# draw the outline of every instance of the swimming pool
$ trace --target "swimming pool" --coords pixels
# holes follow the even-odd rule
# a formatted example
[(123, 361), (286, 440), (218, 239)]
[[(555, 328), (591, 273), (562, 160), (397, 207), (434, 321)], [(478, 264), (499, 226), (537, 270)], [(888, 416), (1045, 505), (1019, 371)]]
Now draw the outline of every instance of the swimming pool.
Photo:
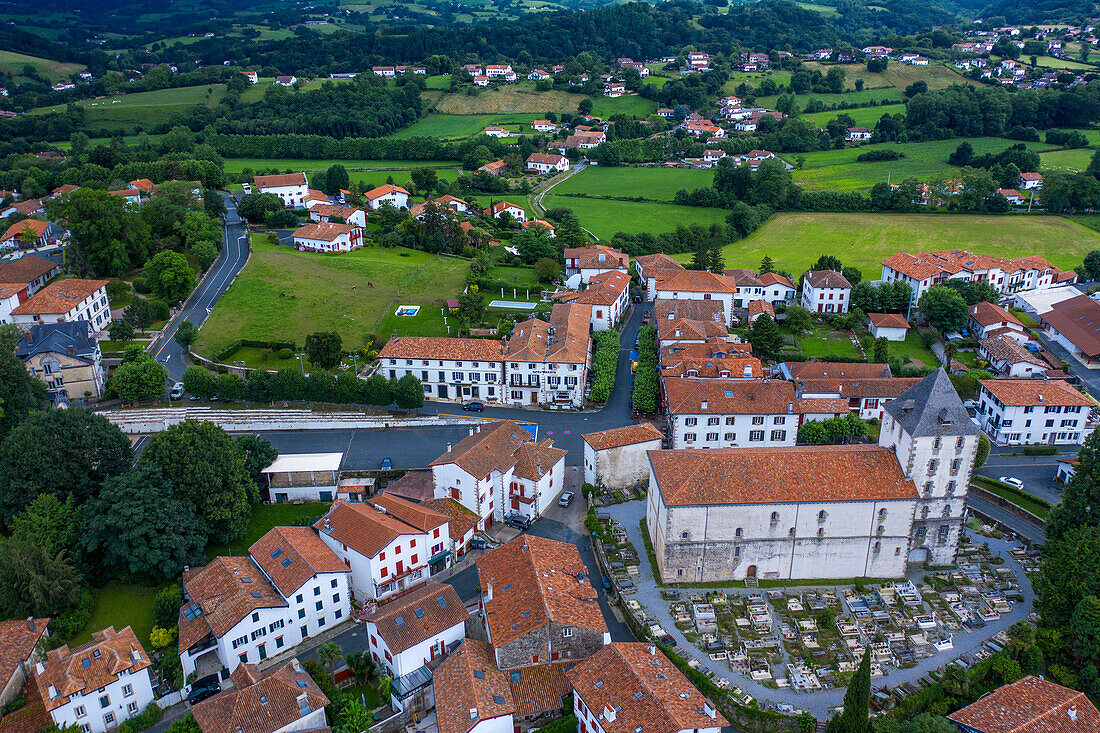
[(498, 300), (494, 300), (489, 303), (489, 307), (500, 308), (511, 308), (527, 310), (533, 310), (537, 304), (532, 302)]

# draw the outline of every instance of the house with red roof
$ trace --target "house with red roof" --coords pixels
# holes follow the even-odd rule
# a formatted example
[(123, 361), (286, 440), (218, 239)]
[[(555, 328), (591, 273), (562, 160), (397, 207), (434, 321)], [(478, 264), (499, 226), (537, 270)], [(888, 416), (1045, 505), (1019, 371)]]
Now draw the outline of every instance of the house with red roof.
[(1100, 712), (1085, 694), (1030, 674), (1017, 682), (1005, 685), (984, 696), (974, 703), (948, 715), (947, 719), (957, 726), (965, 733), (1092, 733), (1100, 730)]
[(293, 234), (293, 240), (296, 247), (301, 251), (323, 252), (327, 253), (348, 252), (363, 246), (363, 229), (358, 225), (326, 222), (314, 222), (299, 228)]
[(584, 481), (598, 488), (611, 489), (645, 485), (648, 480), (649, 468), (647, 451), (661, 449), (664, 433), (650, 423), (646, 422), (582, 435), (584, 443)]
[(828, 270), (806, 272), (803, 281), (803, 291), (801, 305), (812, 313), (847, 313), (849, 306), (852, 286), (840, 272)]
[(909, 325), (905, 318), (899, 314), (879, 313), (868, 313), (869, 325), (869, 331), (874, 338), (885, 338), (890, 341), (900, 342), (905, 340)]
[(407, 209), (410, 195), (408, 191), (399, 186), (392, 184), (384, 184), (365, 193), (363, 196), (371, 209), (379, 209), (384, 204), (389, 204), (398, 209)]
[(486, 208), (483, 213), (495, 219), (499, 219), (505, 213), (510, 214), (513, 219), (521, 224), (526, 221), (526, 215), (525, 210), (521, 207), (506, 201), (499, 201)]

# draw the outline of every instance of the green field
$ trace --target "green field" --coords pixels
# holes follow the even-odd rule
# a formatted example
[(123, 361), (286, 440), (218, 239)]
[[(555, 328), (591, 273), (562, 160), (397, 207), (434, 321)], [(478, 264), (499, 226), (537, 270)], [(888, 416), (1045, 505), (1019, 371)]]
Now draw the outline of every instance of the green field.
[[(1080, 264), (1086, 252), (1100, 247), (1100, 233), (1064, 218), (1051, 216), (896, 214), (783, 213), (775, 216), (750, 236), (724, 247), (725, 267), (730, 268), (756, 268), (765, 254), (773, 259), (777, 268), (794, 273), (801, 273), (823, 254), (835, 255), (846, 265), (858, 266), (866, 279), (878, 279), (881, 275), (880, 261), (900, 251), (912, 252), (963, 249), (979, 254), (1009, 257), (1037, 254), (1059, 267), (1068, 269)], [(676, 255), (682, 261), (690, 261), (691, 254)], [(672, 226), (664, 226), (650, 231), (668, 231)]]
[(834, 17), (840, 15), (835, 7), (806, 2), (798, 2), (795, 4), (804, 9), (820, 13), (825, 16)]
[(1081, 70), (1098, 71), (1095, 66), (1077, 61), (1058, 58), (1046, 55), (1037, 57), (1038, 66), (1046, 68), (1072, 70), (1076, 71)]
[(469, 137), (481, 133), (486, 126), (498, 126), (507, 128), (513, 133), (534, 133), (529, 124), (542, 115), (527, 114), (457, 115), (432, 113), (410, 126), (393, 134), (394, 138), (431, 137), (449, 140)]
[(828, 122), (841, 114), (846, 114), (853, 118), (856, 126), (873, 129), (883, 115), (888, 114), (894, 115), (905, 112), (905, 104), (895, 104), (858, 108), (806, 114), (801, 115), (804, 119), (808, 120), (820, 127), (824, 127)]
[(239, 173), (245, 170), (271, 169), (313, 172), (325, 170), (335, 164), (343, 165), (349, 171), (365, 170), (372, 171), (408, 171), (415, 167), (450, 168), (461, 164), (457, 161), (418, 161), (396, 160), (342, 159), (292, 159), (234, 158), (224, 160), (224, 169), (226, 173)]
[[(876, 89), (866, 89), (862, 91), (849, 91), (837, 94), (823, 93), (811, 93), (795, 96), (796, 101), (800, 109), (806, 108), (811, 100), (819, 100), (828, 107), (837, 107), (843, 110), (873, 101), (878, 102), (898, 103), (905, 100), (903, 93), (891, 87)], [(762, 106), (774, 109), (778, 95), (757, 98), (757, 103)]]
[(667, 203), (632, 202), (582, 197), (556, 195), (552, 192), (545, 197), (542, 203), (547, 209), (562, 207), (571, 208), (577, 216), (581, 225), (601, 239), (608, 239), (618, 232), (635, 233), (645, 232), (660, 233), (674, 230), (677, 226), (706, 225), (724, 222), (729, 211), (722, 209), (680, 206)]
[(160, 588), (126, 584), (113, 584), (98, 588), (92, 588), (94, 607), (88, 624), (84, 630), (69, 642), (72, 647), (88, 642), (93, 632), (112, 626), (117, 630), (131, 625), (139, 640), (146, 646), (149, 642), (149, 637), (153, 624), (153, 599)]
[[(210, 354), (239, 339), (287, 339), (302, 343), (306, 335), (315, 331), (337, 331), (348, 349), (362, 345), (365, 334), (398, 332), (422, 335), (447, 335), (437, 301), (442, 298), (457, 297), (468, 269), (467, 261), (458, 258), (435, 256), (418, 251), (368, 247), (349, 253), (330, 255), (298, 252), (292, 248), (270, 243), (264, 235), (253, 237), (253, 252), (245, 268), (221, 298), (199, 333), (195, 348), (199, 353)], [(423, 306), (416, 318), (392, 316), (397, 306), (415, 304)]]
[[(138, 126), (149, 128), (169, 122), (173, 115), (185, 114), (197, 104), (205, 104), (212, 108), (219, 102), (225, 90), (225, 84), (216, 84), (143, 92), (74, 102), (86, 110), (85, 126), (92, 129), (103, 128), (128, 130)], [(65, 104), (32, 109), (27, 113), (33, 115), (64, 111)]]
[(553, 188), (550, 196), (573, 194), (613, 197), (640, 197), (661, 201), (671, 201), (678, 189), (692, 190), (712, 184), (714, 174), (712, 170), (696, 169), (671, 169), (651, 167), (636, 168), (632, 167), (594, 167), (590, 166)]
[(1087, 148), (1058, 150), (1041, 153), (1042, 169), (1053, 171), (1083, 171), (1089, 164), (1096, 150)]
[(81, 64), (60, 62), (0, 49), (0, 73), (11, 76), (15, 82), (22, 82), (29, 81), (28, 77), (23, 76), (24, 67), (28, 65), (33, 67), (38, 75), (47, 80), (54, 82), (69, 78), (72, 74), (84, 70), (85, 66)]

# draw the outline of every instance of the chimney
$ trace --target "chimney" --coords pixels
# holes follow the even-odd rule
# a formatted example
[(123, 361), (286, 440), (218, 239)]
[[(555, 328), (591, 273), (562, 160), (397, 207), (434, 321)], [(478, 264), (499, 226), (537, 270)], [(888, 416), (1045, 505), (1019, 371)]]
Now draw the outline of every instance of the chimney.
[(704, 411), (708, 409), (708, 401), (704, 400), (703, 399), (700, 406), (701, 410), (705, 410)]
[(27, 628), (29, 632), (36, 633), (36, 624), (33, 616), (27, 616)]
[(650, 644), (648, 647), (648, 653), (652, 656), (656, 656), (656, 653), (657, 649), (655, 645), (656, 644)]
[(1078, 710), (1077, 705), (1073, 705), (1067, 709), (1067, 715), (1071, 721), (1077, 722)]
[(704, 700), (703, 710), (706, 715), (712, 719), (716, 717), (716, 711), (714, 707), (709, 700)]
[(610, 722), (614, 722), (616, 718), (616, 713), (614, 709), (608, 703), (603, 710), (603, 716), (605, 721)]
[(478, 716), (478, 709), (475, 707), (471, 707), (469, 710), (470, 720), (477, 720)]
[(468, 430), (468, 435), (472, 437), (474, 435), (475, 431), (474, 432), (474, 427), (471, 426)]
[(1042, 403), (1044, 398), (1042, 393), (1039, 393), (1038, 396), (1038, 402), (1041, 403)]
[(446, 445), (446, 452), (451, 452), (452, 448), (451, 442), (450, 444), (449, 441)]
[(494, 584), (492, 580), (488, 580), (487, 583), (486, 592), (483, 599), (485, 602), (489, 602), (493, 600), (493, 590)]
[(75, 348), (73, 345), (69, 345), (67, 348), (69, 354), (75, 356)]
[(477, 424), (475, 427), (475, 431), (476, 433), (480, 433), (481, 431), (481, 424)]

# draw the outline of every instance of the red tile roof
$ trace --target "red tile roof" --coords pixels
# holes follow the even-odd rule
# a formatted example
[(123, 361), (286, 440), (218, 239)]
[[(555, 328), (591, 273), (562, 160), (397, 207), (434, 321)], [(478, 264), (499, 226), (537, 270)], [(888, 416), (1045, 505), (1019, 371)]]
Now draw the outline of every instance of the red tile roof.
[(1018, 681), (1001, 687), (972, 704), (947, 716), (953, 722), (984, 733), (1095, 733), (1100, 730), (1100, 713), (1085, 694), (1030, 675)]
[(561, 711), (563, 697), (571, 692), (572, 688), (565, 675), (566, 671), (574, 667), (576, 662), (557, 662), (548, 664), (526, 665), (507, 672), (515, 706), (517, 716), (536, 716), (544, 713)]
[(486, 596), (492, 584), (492, 600), (485, 601), (486, 621), (494, 646), (502, 646), (533, 630), (553, 621), (604, 632), (608, 630), (597, 602), (597, 592), (587, 577), (587, 570), (575, 545), (554, 540), (523, 534), (511, 541), (479, 557), (476, 562), (482, 597)]
[(886, 448), (870, 445), (840, 445), (761, 448), (691, 449), (649, 452), (650, 463), (663, 501), (667, 506), (792, 503), (803, 502), (903, 500), (918, 498), (914, 483), (906, 478), (894, 454)]
[(71, 278), (52, 282), (11, 312), (15, 315), (65, 314), (102, 288), (106, 288), (107, 280), (90, 280)]
[(423, 532), (430, 532), (447, 522), (447, 517), (427, 506), (413, 502), (392, 494), (380, 494), (370, 499), (369, 503), (384, 510), (390, 515)]
[(291, 596), (306, 582), (317, 574), (351, 572), (312, 528), (301, 526), (274, 527), (249, 548), (249, 554), (285, 597)]
[(709, 321), (726, 324), (725, 312), (721, 301), (713, 300), (683, 300), (667, 298), (655, 298), (654, 303), (654, 315), (657, 323), (665, 323), (671, 320), (684, 319), (691, 321)]
[(314, 528), (366, 557), (374, 557), (393, 541), (404, 535), (420, 535), (422, 531), (391, 515), (381, 511), (371, 504), (336, 502), (331, 508), (328, 513), (314, 524)]
[(761, 283), (766, 286), (777, 284), (783, 285), (792, 289), (796, 289), (795, 283), (787, 276), (776, 273), (764, 273), (759, 276)]
[[(615, 642), (604, 647), (583, 661), (566, 674), (576, 693), (593, 715), (601, 716), (600, 725), (606, 733), (635, 733), (639, 730), (664, 733), (705, 728), (717, 728), (730, 725), (705, 699), (699, 691), (655, 646), (636, 642)], [(604, 709), (614, 711), (614, 719), (609, 721)]]
[(735, 294), (736, 290), (735, 286), (725, 278), (706, 271), (692, 270), (684, 270), (675, 273), (664, 279), (658, 281), (656, 288), (657, 292), (702, 292)]
[(303, 186), (308, 185), (307, 179), (305, 173), (299, 172), (300, 173), (283, 174), (260, 176), (254, 176), (253, 179), (254, 186), (258, 189), (285, 187), (302, 185)]
[(262, 674), (255, 665), (245, 663), (238, 666), (231, 675), (235, 687), (192, 706), (191, 711), (203, 733), (273, 733), (289, 726), (314, 711), (324, 708), (330, 702), (311, 677), (295, 659)]
[(751, 320), (752, 316), (768, 315), (774, 318), (775, 314), (773, 306), (768, 301), (762, 300), (754, 300), (749, 302), (748, 307), (748, 314)]
[[(656, 322), (659, 333), (658, 339), (662, 342), (667, 341), (690, 340), (698, 341), (713, 338), (728, 339), (730, 335), (728, 329), (724, 323), (710, 320), (690, 320), (682, 318), (676, 320), (660, 319)], [(682, 301), (694, 303), (705, 303), (716, 302), (720, 305), (720, 301)]]
[[(517, 323), (508, 342), (506, 360), (539, 363), (569, 363), (582, 364), (587, 362), (591, 342), (590, 329), (591, 307), (586, 305), (561, 303), (553, 305), (549, 322), (534, 318)], [(550, 333), (552, 327), (555, 333)]]
[(1100, 355), (1100, 304), (1087, 295), (1081, 295), (1055, 304), (1052, 309), (1043, 315), (1043, 319), (1047, 324), (1072, 343), (1087, 356), (1092, 357)]
[(424, 500), (423, 504), (448, 518), (448, 527), (451, 540), (457, 543), (462, 541), (466, 534), (475, 527), (480, 520), (479, 516), (452, 498), (434, 499)]
[(702, 379), (673, 379), (666, 382), (664, 386), (667, 409), (672, 415), (689, 414), (785, 414), (791, 412), (789, 405), (795, 401), (795, 388), (791, 382), (776, 380)]
[[(663, 378), (673, 378), (684, 377), (706, 379), (742, 379), (747, 378), (762, 379), (764, 375), (763, 367), (759, 359), (745, 354), (736, 354), (723, 358), (684, 356), (665, 357), (661, 371)], [(746, 367), (749, 371), (746, 378)]]
[(500, 362), (503, 358), (503, 349), (501, 341), (490, 339), (475, 339), (444, 337), (397, 336), (390, 339), (379, 354), (379, 359), (462, 360), (493, 362)]
[(604, 245), (595, 244), (583, 247), (573, 248), (566, 248), (563, 252), (563, 256), (566, 261), (576, 259), (578, 269), (607, 269), (620, 268), (625, 269), (629, 267), (629, 257), (620, 250)]
[[(116, 681), (123, 672), (133, 675), (151, 666), (151, 661), (130, 626), (117, 631), (112, 627), (93, 633), (91, 642), (70, 650), (67, 644), (49, 651), (43, 672), (36, 677), (37, 687), (47, 710), (51, 711), (67, 703), (71, 697), (77, 693), (88, 695)], [(49, 695), (52, 687), (54, 696)]]
[(786, 362), (793, 379), (838, 378), (859, 379), (888, 377), (890, 373), (888, 365), (875, 363), (843, 362)]
[(631, 279), (629, 275), (619, 270), (615, 270), (592, 277), (587, 287), (575, 301), (580, 304), (607, 306), (612, 305), (618, 301), (622, 295), (629, 287)]
[(393, 193), (402, 193), (409, 196), (409, 192), (401, 187), (390, 184), (385, 184), (363, 194), (365, 198), (372, 201), (383, 196)]
[(378, 608), (367, 620), (375, 625), (378, 634), (385, 642), (390, 652), (396, 655), (452, 627), (465, 623), (470, 616), (453, 586), (429, 580), (408, 594)]
[(824, 270), (820, 271), (808, 271), (805, 275), (805, 282), (815, 289), (827, 288), (836, 289), (851, 289), (851, 285), (847, 279), (840, 273), (832, 270)]
[(458, 649), (445, 658), (433, 674), (437, 717), (439, 733), (466, 733), (479, 722), (502, 716), (515, 714), (515, 707), (508, 679), (496, 666), (492, 648), (486, 642), (466, 638)]
[(829, 393), (840, 393), (845, 399), (866, 398), (891, 399), (899, 396), (919, 382), (921, 378), (870, 377), (840, 378), (823, 377), (819, 378), (796, 379), (795, 384), (800, 394)]
[(1094, 402), (1063, 380), (998, 379), (996, 380), (979, 380), (981, 387), (1007, 406), (1093, 406)]
[[(179, 614), (179, 649), (182, 653), (211, 634), (219, 638), (229, 631), (242, 619), (257, 609), (286, 607), (285, 600), (248, 557), (217, 557), (205, 566), (185, 572), (183, 578), (184, 589), (187, 596)], [(187, 612), (194, 604), (200, 608), (197, 616)]]
[(0, 687), (7, 685), (21, 664), (30, 658), (36, 646), (46, 631), (50, 618), (8, 620), (0, 623)]
[(523, 443), (535, 436), (512, 421), (498, 421), (480, 426), (480, 431), (463, 439), (448, 452), (443, 454), (431, 462), (431, 466), (447, 465), (453, 463), (477, 479), (484, 479), (494, 471), (505, 472), (515, 464), (515, 451)]
[(998, 335), (982, 339), (979, 343), (982, 351), (986, 353), (991, 361), (1005, 361), (1010, 364), (1027, 363), (1049, 368), (1048, 364), (1036, 354), (1026, 348), (1015, 339), (1007, 336)]
[(900, 328), (907, 329), (910, 327), (905, 318), (899, 314), (883, 313), (868, 313), (867, 315), (872, 325), (877, 328)]
[(664, 438), (664, 434), (649, 422), (624, 426), (603, 431), (586, 434), (582, 436), (583, 440), (596, 451), (605, 450), (654, 441), (659, 441)]
[(1023, 328), (1023, 323), (1005, 309), (996, 304), (983, 301), (971, 306), (969, 310), (970, 317), (972, 318), (984, 328), (996, 324), (1005, 322), (1019, 326), (1021, 331)]
[(537, 481), (550, 472), (559, 461), (563, 461), (567, 451), (562, 449), (553, 447), (553, 439), (546, 439), (540, 443), (528, 442), (522, 443), (515, 451), (515, 466), (514, 475), (533, 481)]
[(26, 255), (16, 260), (0, 262), (0, 282), (15, 283), (29, 283), (55, 270), (60, 271), (60, 265), (44, 258), (34, 255)]
[(362, 229), (357, 225), (326, 222), (315, 222), (303, 226), (293, 232), (293, 237), (297, 239), (318, 240), (332, 242), (344, 235), (349, 235), (357, 230)]
[(33, 219), (25, 219), (9, 226), (4, 234), (0, 239), (0, 241), (5, 241), (15, 238), (22, 238), (26, 230), (29, 229), (33, 232), (33, 240), (39, 239), (43, 236), (50, 225), (49, 222)]

